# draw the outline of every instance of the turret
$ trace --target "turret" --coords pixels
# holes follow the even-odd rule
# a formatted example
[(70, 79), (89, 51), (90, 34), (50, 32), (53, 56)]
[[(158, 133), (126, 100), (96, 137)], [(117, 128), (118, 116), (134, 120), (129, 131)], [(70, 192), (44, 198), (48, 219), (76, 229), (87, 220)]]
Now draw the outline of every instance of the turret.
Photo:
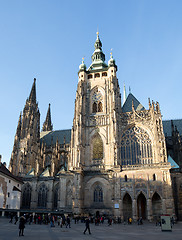
[(51, 116), (50, 103), (49, 105), (46, 117), (46, 119), (43, 125), (42, 131), (52, 131), (53, 130), (53, 126), (51, 120)]

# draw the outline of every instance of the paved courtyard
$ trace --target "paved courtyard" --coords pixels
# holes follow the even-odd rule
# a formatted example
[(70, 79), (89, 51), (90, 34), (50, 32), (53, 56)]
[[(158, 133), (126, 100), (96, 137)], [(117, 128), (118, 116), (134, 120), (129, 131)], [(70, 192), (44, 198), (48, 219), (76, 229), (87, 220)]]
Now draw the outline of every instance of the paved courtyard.
[(26, 225), (24, 236), (18, 237), (18, 222), (17, 225), (9, 223), (9, 219), (5, 218), (0, 218), (0, 240), (13, 240), (17, 239), (36, 240), (72, 240), (70, 239), (79, 240), (81, 239), (86, 240), (96, 239), (115, 240), (117, 239), (122, 240), (154, 240), (152, 239), (159, 240), (172, 240), (170, 239), (181, 240), (182, 238), (182, 222), (178, 222), (178, 223), (174, 225), (172, 232), (162, 232), (160, 227), (156, 226), (152, 223), (144, 222), (144, 224), (139, 226), (135, 223), (131, 225), (117, 224), (109, 226), (105, 223), (99, 226), (95, 226), (94, 224), (90, 224), (91, 232), (93, 234), (89, 235), (87, 232), (84, 236), (83, 232), (85, 225), (84, 223), (80, 223), (76, 224), (72, 221), (71, 228), (66, 229), (65, 227), (61, 228), (56, 225), (55, 228), (50, 228), (50, 225), (36, 225), (34, 224), (30, 225)]

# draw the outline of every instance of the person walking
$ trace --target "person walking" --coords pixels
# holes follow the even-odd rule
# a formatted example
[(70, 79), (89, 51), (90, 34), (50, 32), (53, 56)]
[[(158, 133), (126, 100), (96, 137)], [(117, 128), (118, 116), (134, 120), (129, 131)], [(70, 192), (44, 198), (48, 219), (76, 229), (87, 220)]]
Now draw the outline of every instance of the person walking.
[(68, 215), (66, 220), (67, 224), (66, 222), (66, 229), (69, 225), (69, 228), (71, 228), (70, 223), (70, 219)]
[(83, 233), (85, 234), (88, 229), (89, 234), (91, 234), (90, 229), (89, 222), (90, 224), (89, 218), (86, 218), (85, 225), (86, 227)]
[(13, 213), (11, 213), (10, 216), (11, 219), (10, 219), (9, 223), (12, 223), (13, 219)]
[(24, 216), (21, 216), (19, 222), (19, 236), (24, 236), (25, 220)]
[(15, 221), (14, 224), (16, 224), (18, 220), (18, 217), (16, 213), (15, 217)]

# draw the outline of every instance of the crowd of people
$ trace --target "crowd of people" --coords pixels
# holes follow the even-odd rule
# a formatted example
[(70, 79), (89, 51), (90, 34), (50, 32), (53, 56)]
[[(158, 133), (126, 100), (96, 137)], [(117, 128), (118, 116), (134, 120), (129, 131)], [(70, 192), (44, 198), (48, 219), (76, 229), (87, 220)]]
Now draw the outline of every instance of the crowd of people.
[[(86, 216), (88, 217), (82, 216), (72, 216), (61, 214), (62, 215), (46, 214), (34, 214), (34, 215), (30, 213), (25, 214), (18, 218), (17, 214), (10, 213), (10, 219), (9, 223), (13, 223), (15, 224), (19, 221), (19, 236), (24, 236), (24, 232), (25, 224), (43, 224), (48, 225), (49, 223), (51, 228), (57, 226), (61, 228), (65, 227), (66, 228), (71, 228), (71, 220), (73, 220), (75, 224), (80, 223), (78, 222), (85, 223), (85, 229), (83, 232), (84, 234), (88, 231), (89, 234), (91, 234), (90, 225), (90, 223), (97, 225), (101, 225), (105, 223), (106, 221), (109, 227), (113, 224), (118, 224), (122, 223), (121, 218), (100, 216), (99, 215), (94, 217), (92, 216)], [(123, 224), (127, 224), (130, 225), (133, 223), (133, 219), (130, 217), (124, 219)], [(142, 217), (139, 217), (137, 221), (138, 226), (139, 225), (143, 225), (143, 221)], [(160, 221), (156, 221), (156, 225), (157, 225), (161, 222)]]

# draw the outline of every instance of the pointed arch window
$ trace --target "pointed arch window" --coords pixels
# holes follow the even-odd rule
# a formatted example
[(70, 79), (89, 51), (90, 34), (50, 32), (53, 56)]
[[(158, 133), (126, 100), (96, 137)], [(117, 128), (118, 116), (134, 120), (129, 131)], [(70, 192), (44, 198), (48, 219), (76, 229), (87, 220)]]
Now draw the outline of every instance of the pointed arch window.
[(100, 91), (99, 93), (97, 89), (97, 93), (96, 91), (92, 96), (92, 112), (95, 113), (99, 112), (103, 112), (103, 103), (102, 103), (103, 101), (103, 97)]
[(125, 182), (127, 182), (128, 178), (127, 180), (127, 175), (125, 175), (124, 178), (125, 178)]
[(103, 111), (102, 108), (102, 102), (98, 102), (98, 112), (102, 112)]
[(101, 137), (98, 135), (96, 135), (93, 139), (93, 160), (99, 160), (103, 159), (103, 143)]
[(103, 202), (103, 191), (101, 187), (97, 185), (95, 189), (94, 190), (94, 202), (100, 203), (98, 202)]
[(39, 189), (38, 194), (38, 207), (41, 208), (46, 208), (47, 202), (47, 186), (46, 188), (45, 184), (42, 184)]
[(126, 165), (145, 164), (150, 164), (153, 162), (152, 147), (152, 143), (148, 133), (143, 129), (139, 127), (135, 126), (134, 126), (130, 128), (123, 134), (121, 141), (121, 165)]
[(153, 181), (156, 181), (156, 174), (153, 174)]
[(96, 113), (97, 111), (97, 103), (95, 101), (93, 104), (93, 113)]
[(31, 198), (31, 192), (32, 190), (30, 185), (28, 184), (24, 187), (22, 197), (22, 207), (25, 208), (29, 209), (30, 208)]
[(56, 186), (54, 190), (54, 209), (57, 209), (58, 205), (58, 201), (59, 191), (59, 186)]

